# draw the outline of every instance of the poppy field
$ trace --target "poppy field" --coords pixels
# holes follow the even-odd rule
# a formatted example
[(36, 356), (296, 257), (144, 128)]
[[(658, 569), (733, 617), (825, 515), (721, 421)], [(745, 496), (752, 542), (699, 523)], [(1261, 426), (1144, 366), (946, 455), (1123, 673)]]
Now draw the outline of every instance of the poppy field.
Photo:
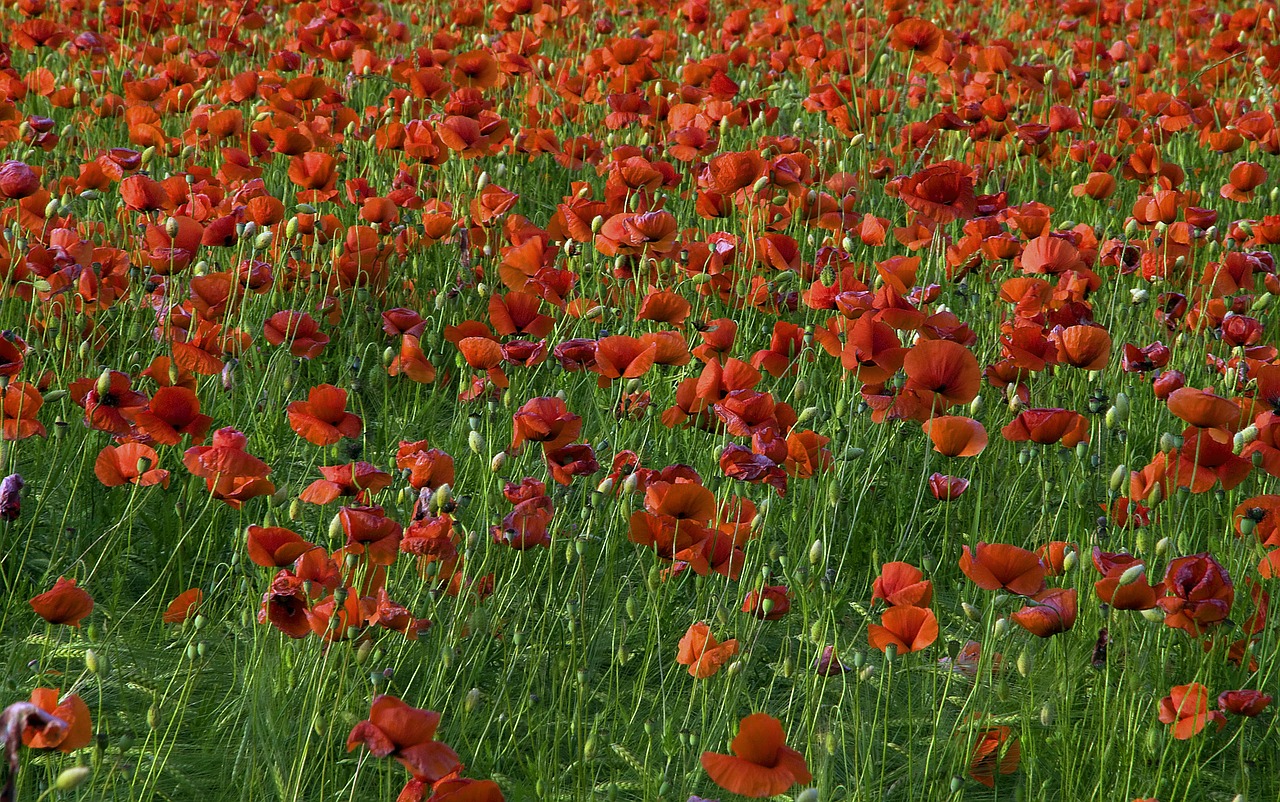
[(0, 50), (0, 800), (502, 800), (1272, 800), (1280, 798), (1280, 631), (1268, 608), (1280, 577), (1280, 272), (1280, 23), (1275, 2), (1072, 0), (1016, 6), (979, 0), (653, 0), (321, 0), (289, 3), (5, 0)]

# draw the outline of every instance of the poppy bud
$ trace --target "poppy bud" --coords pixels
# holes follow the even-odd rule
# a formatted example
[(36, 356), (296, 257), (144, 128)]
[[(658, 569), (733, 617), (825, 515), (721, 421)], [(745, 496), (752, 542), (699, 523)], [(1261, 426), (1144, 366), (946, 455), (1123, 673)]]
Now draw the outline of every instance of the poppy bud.
[(821, 564), (824, 559), (824, 547), (821, 539), (817, 539), (812, 544), (809, 550), (808, 555), (810, 563), (816, 566)]
[(74, 790), (85, 782), (91, 775), (93, 770), (87, 766), (76, 766), (64, 770), (57, 775), (53, 788), (60, 792), (68, 792)]
[(477, 431), (470, 431), (468, 438), (468, 445), (471, 450), (478, 455), (482, 453), (486, 447), (485, 439), (481, 433)]
[(1023, 650), (1019, 655), (1015, 664), (1020, 676), (1027, 677), (1031, 672), (1034, 666), (1033, 659), (1027, 651)]
[(950, 783), (949, 788), (952, 795), (957, 794), (962, 790), (964, 782), (963, 778), (957, 775), (952, 777)]
[(95, 386), (95, 391), (100, 401), (109, 394), (111, 387), (111, 369), (104, 368), (99, 377)]
[(615, 482), (612, 477), (605, 477), (596, 487), (595, 492), (602, 495), (606, 495), (612, 492), (614, 488)]
[[(631, 473), (623, 480), (622, 489), (622, 493), (629, 495), (635, 493), (638, 487), (638, 477), (635, 473)], [(754, 519), (752, 523), (754, 524)]]
[(1008, 633), (1010, 626), (1008, 618), (1001, 618), (996, 621), (993, 629), (993, 633), (996, 638), (1001, 638)]
[(491, 472), (496, 474), (501, 472), (505, 467), (508, 457), (506, 451), (500, 451), (494, 455), (490, 462), (490, 466)]
[(1165, 614), (1163, 610), (1157, 607), (1140, 611), (1142, 615), (1147, 621), (1154, 623), (1164, 622)]
[(1137, 220), (1133, 218), (1129, 218), (1124, 227), (1124, 233), (1127, 239), (1131, 239), (1135, 238), (1138, 232), (1138, 224)]
[(982, 613), (980, 609), (966, 602), (962, 602), (962, 610), (967, 619), (973, 622), (979, 622), (982, 618)]
[(1254, 424), (1251, 424), (1235, 434), (1233, 440), (1233, 449), (1234, 453), (1239, 454), (1243, 447), (1256, 440), (1259, 433), (1258, 427)]
[(270, 230), (263, 230), (254, 238), (253, 247), (257, 250), (263, 250), (269, 247), (272, 241), (273, 235)]
[(1259, 312), (1264, 311), (1270, 307), (1274, 298), (1270, 292), (1266, 292), (1257, 298), (1250, 307), (1250, 312)]
[(488, 171), (482, 171), (477, 179), (476, 186), (477, 191), (481, 191), (489, 185), (490, 181), (490, 177)]
[(1161, 556), (1167, 553), (1171, 544), (1168, 537), (1162, 537), (1156, 544), (1155, 551), (1158, 556)]
[[(478, 282), (476, 286), (476, 292), (478, 297), (482, 299), (486, 298), (489, 293), (489, 286), (483, 282)], [(445, 295), (441, 295), (437, 298), (441, 299), (445, 298)]]
[[(870, 680), (875, 675), (875, 665), (868, 664), (863, 667), (859, 673), (859, 680), (865, 682)], [(888, 657), (889, 649), (886, 649), (886, 657)], [(891, 644), (890, 649), (894, 647)]]
[(1118, 582), (1119, 587), (1127, 586), (1136, 582), (1145, 574), (1146, 568), (1145, 564), (1141, 563), (1135, 563), (1123, 571), (1120, 576)]
[(221, 372), (221, 383), (225, 391), (230, 392), (234, 389), (235, 385), (234, 370), (234, 366), (233, 362), (228, 362), (223, 365)]
[(1063, 559), (1063, 568), (1064, 572), (1070, 572), (1077, 566), (1079, 559), (1078, 553), (1073, 549), (1067, 551)]

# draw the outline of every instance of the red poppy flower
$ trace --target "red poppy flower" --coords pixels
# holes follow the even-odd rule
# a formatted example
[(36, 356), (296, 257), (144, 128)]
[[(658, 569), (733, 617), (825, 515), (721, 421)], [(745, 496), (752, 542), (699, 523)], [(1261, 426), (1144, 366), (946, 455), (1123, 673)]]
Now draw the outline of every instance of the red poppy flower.
[(944, 224), (959, 219), (970, 219), (976, 212), (975, 177), (971, 168), (959, 161), (943, 161), (903, 179), (898, 186), (898, 197), (911, 208), (933, 222)]
[(346, 391), (332, 385), (322, 384), (310, 389), (307, 402), (298, 401), (290, 403), (287, 408), (289, 423), (294, 432), (307, 441), (320, 446), (334, 445), (343, 437), (358, 439), (362, 430), (362, 422), (359, 415), (345, 411), (348, 395)]
[(187, 620), (193, 610), (199, 606), (203, 599), (203, 591), (198, 588), (191, 588), (175, 597), (166, 608), (162, 618), (163, 622), (180, 624)]
[(1209, 712), (1208, 703), (1210, 698), (1208, 688), (1198, 682), (1172, 687), (1168, 696), (1160, 700), (1159, 719), (1162, 723), (1171, 725), (1170, 729), (1174, 737), (1179, 740), (1186, 740), (1192, 738), (1206, 727), (1210, 721), (1217, 721), (1220, 727), (1225, 723), (1225, 717), (1218, 711)]
[(597, 340), (595, 356), (597, 372), (601, 375), (601, 386), (607, 386), (609, 381), (621, 378), (638, 378), (648, 372), (655, 362), (658, 347), (656, 342), (646, 342), (638, 338), (622, 335), (614, 335)]
[(936, 618), (931, 609), (913, 606), (893, 606), (884, 611), (880, 625), (873, 624), (868, 626), (868, 642), (874, 648), (884, 651), (892, 644), (900, 655), (922, 650), (936, 641), (939, 631)]
[(1241, 411), (1236, 404), (1209, 391), (1183, 387), (1172, 392), (1168, 397), (1167, 402), (1170, 412), (1190, 425), (1200, 428), (1222, 428), (1234, 431), (1236, 422), (1240, 421)]
[(59, 702), (59, 689), (37, 688), (31, 693), (30, 702), (38, 708), (65, 723), (66, 727), (45, 727), (27, 726), (22, 733), (22, 743), (30, 748), (45, 749), (56, 749), (67, 754), (88, 745), (93, 739), (92, 723), (88, 706), (76, 693), (69, 694)]
[(11, 382), (0, 390), (0, 435), (4, 440), (11, 441), (21, 440), (34, 436), (47, 436), (46, 427), (38, 421), (36, 416), (44, 401), (39, 389), (32, 385), (24, 382)]
[(738, 734), (730, 744), (733, 756), (707, 752), (702, 753), (701, 763), (714, 783), (729, 792), (753, 798), (764, 798), (779, 795), (797, 783), (808, 783), (813, 779), (802, 754), (786, 746), (784, 731), (780, 722), (764, 713), (753, 713), (740, 721)]
[(554, 480), (562, 485), (569, 485), (575, 476), (587, 476), (600, 470), (600, 465), (591, 446), (586, 444), (569, 444), (556, 449), (543, 450), (549, 472)]
[(1045, 638), (1068, 631), (1073, 627), (1077, 616), (1077, 591), (1073, 589), (1052, 588), (1041, 592), (1031, 597), (1034, 604), (1029, 603), (1010, 616), (1013, 621), (1038, 637)]
[(414, 442), (400, 441), (396, 454), (396, 467), (402, 471), (409, 471), (408, 483), (416, 489), (427, 489), (434, 490), (445, 484), (454, 483), (455, 470), (454, 461), (451, 456), (439, 449), (430, 447), (426, 439)]
[(91, 428), (119, 435), (128, 435), (131, 430), (131, 425), (136, 413), (147, 407), (148, 401), (146, 395), (131, 388), (131, 380), (127, 374), (117, 371), (105, 371), (98, 379), (86, 378), (77, 380), (70, 383), (69, 392), (76, 403), (85, 409), (85, 423)]
[(372, 703), (369, 718), (357, 724), (350, 733), (347, 744), (347, 752), (352, 751), (363, 744), (375, 757), (393, 757), (413, 773), (415, 777), (433, 783), (463, 768), (459, 757), (449, 746), (434, 739), (441, 715), (433, 711), (411, 707), (395, 696), (379, 695)]
[(1075, 325), (1058, 330), (1054, 337), (1057, 347), (1057, 358), (1059, 363), (1087, 370), (1104, 370), (1110, 362), (1111, 338), (1109, 332), (1100, 326), (1090, 325)]
[(285, 310), (274, 314), (267, 319), (263, 328), (265, 340), (274, 347), (288, 342), (291, 355), (301, 358), (313, 359), (319, 356), (330, 341), (329, 337), (320, 331), (319, 325), (308, 313)]
[(161, 484), (168, 487), (170, 471), (154, 467), (158, 462), (158, 456), (154, 449), (140, 443), (124, 443), (118, 447), (106, 446), (99, 452), (94, 465), (94, 473), (104, 486), (109, 487), (131, 484), (143, 487)]
[(42, 618), (51, 624), (64, 624), (78, 628), (81, 621), (91, 613), (94, 605), (92, 596), (76, 585), (76, 580), (59, 577), (52, 589), (32, 598), (29, 603), (34, 611)]
[(1133, 566), (1144, 565), (1139, 560), (1126, 554), (1108, 555), (1094, 547), (1094, 563), (1104, 574), (1104, 578), (1095, 582), (1095, 592), (1099, 600), (1119, 610), (1140, 610), (1153, 609), (1166, 591), (1164, 580), (1149, 585), (1144, 569), (1138, 570)]
[(316, 546), (291, 530), (279, 526), (265, 527), (251, 524), (247, 530), (247, 549), (250, 560), (259, 566), (280, 568), (291, 564)]
[[(415, 382), (423, 384), (432, 384), (438, 375), (436, 369), (421, 349), (419, 337), (409, 334), (402, 336), (400, 350), (388, 367), (388, 375), (393, 377), (403, 375)], [(501, 377), (503, 373), (495, 368), (501, 361), (501, 353), (498, 358), (491, 373)]]
[(956, 500), (966, 492), (970, 484), (969, 479), (934, 472), (928, 479), (929, 488), (935, 499), (943, 502)]
[(931, 601), (933, 589), (932, 582), (923, 579), (923, 573), (916, 567), (904, 562), (891, 562), (883, 565), (879, 576), (874, 580), (872, 600), (881, 599), (891, 606), (905, 606), (928, 607)]
[(1256, 717), (1274, 701), (1272, 696), (1256, 690), (1234, 690), (1222, 692), (1218, 698), (1218, 707), (1222, 710), (1245, 717)]
[(922, 424), (923, 430), (929, 437), (936, 451), (950, 457), (970, 457), (979, 455), (988, 444), (987, 432), (981, 423), (970, 418), (958, 416), (941, 416), (929, 419)]
[(324, 478), (314, 481), (298, 496), (303, 502), (321, 505), (328, 504), (340, 497), (356, 497), (358, 501), (389, 486), (392, 480), (389, 474), (364, 461), (358, 461), (347, 465), (321, 466), (319, 470)]
[(517, 452), (526, 440), (541, 443), (546, 451), (556, 450), (574, 441), (582, 430), (582, 418), (569, 411), (563, 399), (553, 396), (530, 399), (513, 414), (513, 439), (508, 451)]
[(1167, 566), (1164, 581), (1168, 595), (1156, 602), (1166, 612), (1165, 625), (1183, 630), (1194, 638), (1227, 619), (1234, 597), (1234, 588), (1226, 570), (1209, 554), (1201, 553), (1172, 560)]
[(1089, 422), (1083, 415), (1069, 410), (1050, 408), (1030, 408), (1023, 410), (1008, 424), (1002, 428), (1001, 433), (1004, 438), (1013, 442), (1024, 442), (1029, 441), (1041, 444), (1061, 443), (1065, 447), (1073, 447), (1081, 442), (1089, 442)]
[(733, 638), (720, 644), (713, 636), (708, 625), (699, 621), (691, 625), (680, 641), (676, 660), (678, 664), (688, 666), (689, 675), (702, 680), (713, 675), (738, 651), (737, 641)]
[(926, 407), (938, 411), (954, 405), (968, 404), (978, 395), (982, 374), (975, 356), (969, 349), (957, 343), (945, 340), (922, 340), (910, 349), (904, 359), (903, 366), (907, 376), (906, 389), (920, 393)]
[(962, 546), (963, 553), (959, 563), (962, 571), (979, 587), (985, 590), (1005, 589), (1012, 593), (1025, 596), (1033, 596), (1041, 591), (1044, 585), (1045, 568), (1034, 553), (1016, 546), (979, 542), (971, 552), (968, 546)]
[(246, 452), (247, 436), (232, 427), (225, 427), (214, 433), (210, 446), (195, 446), (184, 452), (183, 463), (193, 475), (213, 481), (218, 478), (245, 479), (258, 479), (268, 475), (272, 470), (266, 463)]
[(160, 387), (151, 398), (147, 407), (134, 415), (134, 424), (156, 443), (163, 445), (175, 445), (180, 443), (183, 435), (190, 435), (194, 444), (203, 443), (212, 421), (211, 417), (200, 413), (200, 402), (195, 393), (184, 387)]
[(969, 777), (990, 788), (994, 786), (996, 774), (1011, 774), (1016, 772), (1020, 761), (1020, 745), (1011, 728), (1006, 725), (979, 730), (970, 760), (969, 769)]

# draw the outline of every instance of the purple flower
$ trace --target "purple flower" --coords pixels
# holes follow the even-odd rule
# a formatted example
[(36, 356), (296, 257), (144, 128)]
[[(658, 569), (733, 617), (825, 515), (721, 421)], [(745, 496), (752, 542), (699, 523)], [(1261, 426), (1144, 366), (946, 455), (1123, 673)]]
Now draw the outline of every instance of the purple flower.
[(20, 492), (25, 484), (20, 474), (14, 473), (0, 480), (0, 519), (8, 521), (16, 520), (20, 513)]

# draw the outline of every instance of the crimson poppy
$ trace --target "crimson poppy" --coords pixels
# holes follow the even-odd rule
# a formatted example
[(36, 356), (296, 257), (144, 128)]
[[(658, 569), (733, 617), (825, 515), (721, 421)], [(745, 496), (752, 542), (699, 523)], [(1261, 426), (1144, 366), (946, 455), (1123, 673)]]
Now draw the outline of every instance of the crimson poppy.
[(64, 624), (78, 628), (81, 621), (92, 612), (94, 605), (92, 597), (76, 584), (76, 580), (59, 577), (51, 589), (32, 598), (29, 602), (33, 610), (42, 618), (51, 624)]
[(59, 689), (37, 688), (32, 691), (30, 702), (41, 710), (64, 723), (66, 727), (28, 726), (22, 732), (22, 743), (30, 748), (45, 749), (57, 749), (64, 753), (70, 753), (88, 745), (94, 739), (89, 708), (79, 695), (71, 693), (59, 701)]
[(130, 484), (142, 487), (158, 484), (168, 487), (170, 471), (156, 468), (159, 459), (154, 449), (140, 443), (131, 442), (116, 446), (105, 446), (99, 453), (94, 464), (94, 473), (104, 486), (112, 487)]
[(183, 592), (173, 599), (166, 608), (162, 618), (164, 623), (175, 623), (180, 624), (186, 621), (191, 614), (203, 601), (203, 591), (198, 588), (192, 588)]
[(1190, 739), (1200, 732), (1212, 721), (1216, 721), (1220, 728), (1225, 722), (1225, 718), (1221, 712), (1208, 710), (1209, 693), (1208, 688), (1198, 682), (1172, 687), (1169, 694), (1161, 700), (1159, 710), (1159, 719), (1162, 723), (1170, 725), (1171, 734), (1180, 741)]
[(923, 579), (923, 573), (916, 567), (904, 562), (891, 562), (883, 565), (880, 574), (873, 582), (872, 600), (881, 599), (891, 606), (907, 606), (928, 607), (932, 598), (933, 587), (932, 582)]
[(460, 757), (448, 746), (434, 738), (440, 721), (440, 714), (430, 710), (414, 708), (396, 697), (388, 695), (379, 695), (373, 700), (368, 719), (357, 723), (349, 735), (347, 745), (348, 753), (363, 745), (376, 757), (393, 757), (413, 773), (416, 777), (432, 783), (462, 769)]
[(1183, 630), (1193, 637), (1201, 636), (1205, 631), (1226, 620), (1234, 598), (1234, 587), (1225, 569), (1208, 552), (1172, 559), (1166, 569), (1164, 580), (1167, 595), (1156, 602), (1166, 613), (1165, 625)]
[(936, 617), (929, 608), (899, 605), (888, 608), (883, 614), (879, 625), (873, 624), (868, 626), (868, 641), (872, 647), (884, 652), (890, 646), (894, 646), (899, 654), (903, 654), (923, 650), (935, 642), (939, 633)]
[(970, 457), (979, 455), (987, 446), (988, 440), (986, 431), (982, 424), (970, 418), (958, 416), (941, 416), (931, 418), (922, 424), (922, 428), (933, 444), (935, 451), (949, 457)]
[(703, 679), (714, 675), (738, 650), (736, 638), (718, 643), (706, 623), (694, 622), (680, 640), (676, 660), (678, 664), (688, 666), (689, 674), (697, 679)]
[(1272, 696), (1256, 690), (1233, 690), (1222, 692), (1218, 698), (1218, 706), (1221, 710), (1245, 717), (1256, 717), (1274, 701)]
[(1044, 638), (1068, 631), (1074, 626), (1077, 614), (1077, 591), (1073, 588), (1068, 589), (1054, 588), (1045, 590), (1031, 597), (1031, 602), (1010, 616), (1013, 621), (1036, 636)]
[(946, 475), (935, 472), (928, 479), (928, 486), (935, 499), (943, 502), (955, 500), (964, 494), (971, 484), (967, 478)]
[(345, 410), (348, 395), (346, 391), (328, 384), (321, 384), (310, 389), (307, 402), (296, 401), (289, 404), (287, 410), (289, 423), (294, 432), (307, 441), (320, 446), (327, 446), (336, 443), (343, 437), (358, 438), (362, 430), (361, 417)]
[(1016, 546), (1004, 544), (979, 542), (971, 552), (968, 546), (963, 546), (960, 568), (977, 586), (985, 590), (1005, 589), (1012, 593), (1030, 597), (1040, 592), (1044, 585), (1045, 567), (1034, 553)]
[(703, 751), (701, 764), (714, 783), (729, 792), (753, 798), (763, 798), (778, 795), (797, 783), (807, 783), (813, 780), (802, 754), (785, 745), (785, 734), (780, 722), (764, 713), (753, 713), (740, 721), (738, 734), (730, 744), (732, 756)]
[(277, 526), (265, 527), (251, 524), (247, 530), (247, 549), (250, 560), (259, 566), (280, 568), (293, 564), (300, 556), (316, 547), (295, 532), (286, 528)]
[(999, 726), (978, 730), (969, 765), (969, 776), (989, 788), (994, 787), (996, 774), (1011, 774), (1016, 772), (1020, 761), (1020, 743), (1009, 726)]

